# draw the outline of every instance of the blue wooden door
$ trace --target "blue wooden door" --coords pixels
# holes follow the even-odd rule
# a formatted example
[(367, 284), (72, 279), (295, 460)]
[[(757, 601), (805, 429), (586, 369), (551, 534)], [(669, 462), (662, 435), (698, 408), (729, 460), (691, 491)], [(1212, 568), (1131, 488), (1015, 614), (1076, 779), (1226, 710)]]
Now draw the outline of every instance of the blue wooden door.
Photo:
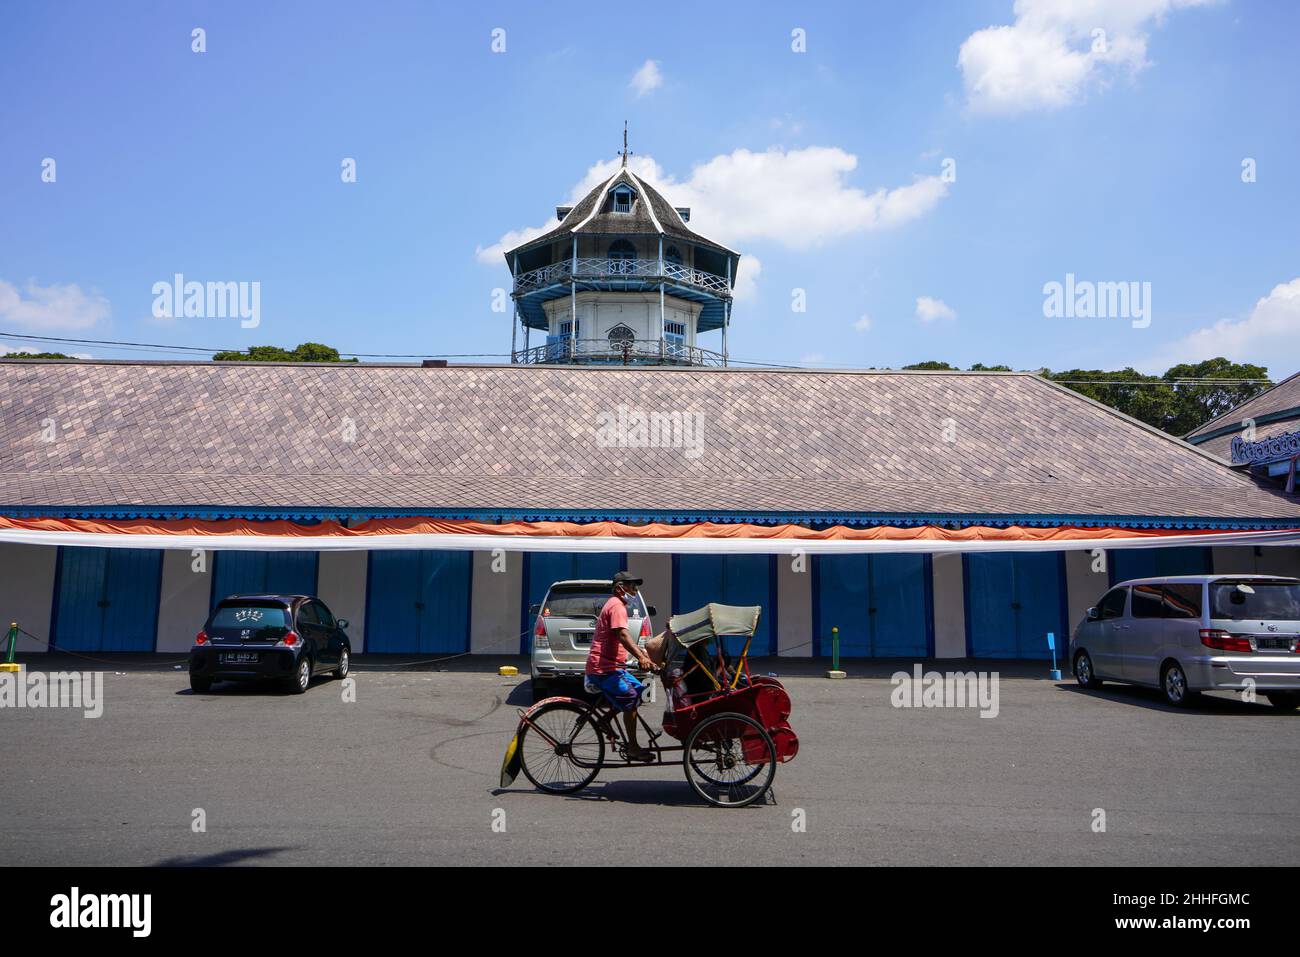
[(831, 628), (839, 628), (841, 657), (891, 657), (920, 658), (932, 655), (932, 604), (930, 596), (928, 556), (921, 555), (827, 555), (814, 557), (814, 633), (817, 638), (812, 652), (818, 656), (832, 655)]
[(162, 557), (160, 550), (75, 547), (60, 549), (52, 639), (55, 648), (73, 651), (155, 651)]
[(213, 607), (221, 600), (233, 594), (289, 594), (316, 595), (317, 584), (318, 553), (314, 551), (240, 551), (217, 552), (215, 557), (211, 603)]
[[(763, 555), (674, 555), (673, 576), (673, 614), (692, 611), (710, 602), (745, 606), (762, 605), (758, 631), (753, 638), (750, 653), (758, 656), (776, 654), (775, 601), (775, 557)], [(728, 653), (737, 654), (744, 645), (744, 639), (727, 641)]]
[[(626, 553), (585, 553), (525, 552), (524, 558), (521, 622), (520, 653), (527, 654), (531, 652), (531, 642), (535, 617), (530, 610), (542, 602), (550, 586), (557, 581), (586, 579), (611, 580), (615, 573), (626, 568)], [(652, 598), (646, 598), (648, 604), (654, 603)]]
[(1054, 633), (1059, 656), (1066, 627), (1063, 554), (1058, 553), (969, 553), (964, 556), (967, 646), (968, 654), (974, 657), (1048, 659), (1052, 655), (1046, 643), (1046, 633)]
[(1211, 550), (1204, 546), (1111, 550), (1108, 555), (1111, 584), (1138, 578), (1206, 574), (1211, 572)]
[(419, 653), (454, 654), (468, 651), (470, 638), (471, 565), (472, 553), (467, 551), (384, 551), (369, 552), (366, 632), (366, 651), (376, 653)]

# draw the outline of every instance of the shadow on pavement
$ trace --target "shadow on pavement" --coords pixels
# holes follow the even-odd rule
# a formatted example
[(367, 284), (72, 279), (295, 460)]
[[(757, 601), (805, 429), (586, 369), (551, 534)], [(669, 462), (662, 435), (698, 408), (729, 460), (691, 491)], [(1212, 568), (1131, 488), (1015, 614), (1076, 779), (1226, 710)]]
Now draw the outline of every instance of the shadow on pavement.
[(1272, 715), (1278, 717), (1292, 717), (1295, 713), (1273, 708), (1259, 691), (1257, 701), (1253, 703), (1243, 701), (1237, 695), (1230, 693), (1201, 694), (1189, 707), (1180, 708), (1169, 705), (1157, 689), (1114, 683), (1108, 683), (1099, 689), (1086, 689), (1074, 684), (1060, 684), (1061, 690), (1079, 695), (1150, 710), (1189, 715), (1204, 714), (1238, 717), (1260, 717), (1264, 715)]
[(155, 863), (154, 867), (215, 867), (237, 865), (296, 849), (296, 847), (278, 847), (234, 849), (212, 854), (169, 858)]

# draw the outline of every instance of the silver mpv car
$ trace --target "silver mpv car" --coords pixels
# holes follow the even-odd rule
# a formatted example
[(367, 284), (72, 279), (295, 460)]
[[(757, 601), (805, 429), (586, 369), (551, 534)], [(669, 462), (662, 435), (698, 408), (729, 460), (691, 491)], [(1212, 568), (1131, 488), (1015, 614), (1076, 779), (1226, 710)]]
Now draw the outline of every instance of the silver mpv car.
[(1291, 711), (1300, 706), (1300, 580), (1262, 575), (1198, 575), (1130, 580), (1114, 586), (1076, 629), (1069, 649), (1076, 679), (1084, 688), (1097, 688), (1105, 679), (1161, 689), (1168, 704), (1188, 707), (1200, 691), (1258, 691), (1277, 709)]
[[(551, 585), (542, 603), (529, 609), (535, 617), (531, 658), (531, 686), (535, 700), (540, 700), (552, 693), (556, 684), (562, 681), (580, 687), (594, 634), (596, 618), (612, 593), (612, 580), (572, 580), (556, 582)], [(658, 612), (654, 606), (647, 606), (641, 593), (628, 602), (629, 632), (642, 646), (651, 635), (650, 618)]]

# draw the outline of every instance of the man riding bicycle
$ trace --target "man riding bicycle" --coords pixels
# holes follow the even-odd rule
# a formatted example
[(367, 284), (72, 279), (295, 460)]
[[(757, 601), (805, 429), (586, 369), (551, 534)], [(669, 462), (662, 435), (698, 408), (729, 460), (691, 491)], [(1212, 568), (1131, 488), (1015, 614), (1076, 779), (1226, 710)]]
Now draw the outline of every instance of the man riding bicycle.
[(654, 669), (651, 660), (629, 633), (626, 603), (638, 593), (643, 580), (626, 571), (620, 571), (613, 577), (613, 594), (604, 605), (597, 619), (591, 649), (586, 663), (584, 684), (588, 691), (602, 693), (614, 709), (623, 713), (628, 739), (628, 758), (639, 761), (653, 760), (653, 753), (641, 747), (638, 741), (637, 709), (645, 685), (623, 667), (630, 652), (645, 672)]

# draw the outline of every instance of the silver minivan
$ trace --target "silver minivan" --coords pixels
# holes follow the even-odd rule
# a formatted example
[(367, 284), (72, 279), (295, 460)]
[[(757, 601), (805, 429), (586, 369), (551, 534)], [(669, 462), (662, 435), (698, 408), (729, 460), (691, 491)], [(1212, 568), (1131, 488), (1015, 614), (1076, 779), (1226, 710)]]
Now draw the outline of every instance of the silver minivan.
[[(529, 609), (535, 617), (531, 656), (531, 684), (535, 700), (540, 700), (550, 694), (558, 682), (565, 681), (580, 685), (594, 634), (596, 619), (613, 592), (612, 580), (562, 580), (551, 585), (542, 603)], [(643, 645), (651, 635), (650, 617), (658, 612), (654, 606), (647, 606), (641, 593), (631, 597), (627, 605), (629, 633)]]
[(1110, 680), (1161, 689), (1168, 704), (1183, 707), (1191, 704), (1199, 692), (1218, 690), (1240, 692), (1251, 689), (1265, 696), (1276, 709), (1291, 711), (1300, 706), (1300, 579), (1258, 575), (1199, 575), (1136, 579), (1115, 585), (1088, 614), (1072, 636), (1070, 650), (1074, 673), (1080, 686), (1093, 689)]

